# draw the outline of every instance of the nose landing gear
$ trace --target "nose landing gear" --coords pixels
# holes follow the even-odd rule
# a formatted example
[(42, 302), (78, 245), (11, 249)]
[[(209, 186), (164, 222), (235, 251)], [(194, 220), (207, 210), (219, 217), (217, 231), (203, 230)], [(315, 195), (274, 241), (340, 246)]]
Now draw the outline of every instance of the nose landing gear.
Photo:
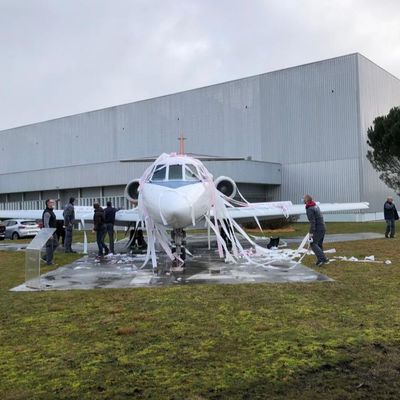
[(186, 233), (183, 229), (179, 228), (171, 231), (172, 252), (176, 257), (172, 262), (172, 271), (184, 272), (186, 255), (186, 251), (185, 247), (186, 243)]

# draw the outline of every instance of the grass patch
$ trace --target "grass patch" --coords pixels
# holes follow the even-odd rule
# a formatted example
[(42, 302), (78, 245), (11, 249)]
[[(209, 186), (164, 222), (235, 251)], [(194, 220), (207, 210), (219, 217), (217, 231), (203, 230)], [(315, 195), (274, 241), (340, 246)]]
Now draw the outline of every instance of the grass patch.
[[(24, 254), (17, 252), (0, 252), (0, 399), (241, 399), (396, 399), (400, 397), (400, 300), (399, 296), (400, 268), (399, 239), (382, 239), (333, 244), (341, 254), (361, 257), (373, 254), (380, 259), (392, 259), (393, 265), (343, 263), (336, 262), (320, 269), (337, 281), (311, 284), (269, 284), (182, 286), (176, 287), (21, 293), (9, 292), (10, 288), (24, 281)], [(56, 263), (72, 262), (74, 254), (57, 254)], [(304, 263), (312, 265), (315, 258), (307, 256)]]
[[(363, 222), (357, 223), (335, 222), (326, 222), (326, 234), (342, 234), (353, 233), (370, 232), (383, 234), (386, 226), (385, 222)], [(287, 227), (280, 229), (268, 230), (264, 230), (264, 234), (267, 236), (278, 236), (284, 238), (300, 236), (305, 236), (309, 228), (309, 223), (300, 223), (294, 223)], [(249, 231), (254, 235), (260, 235), (259, 230), (255, 229)]]

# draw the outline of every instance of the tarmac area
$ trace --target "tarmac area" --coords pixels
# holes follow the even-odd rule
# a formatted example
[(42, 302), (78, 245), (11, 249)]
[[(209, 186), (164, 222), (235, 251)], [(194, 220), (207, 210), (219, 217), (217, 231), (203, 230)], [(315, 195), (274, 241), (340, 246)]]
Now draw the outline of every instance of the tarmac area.
[[(226, 262), (220, 258), (215, 246), (215, 242), (211, 240), (211, 250), (207, 249), (207, 235), (187, 235), (188, 249), (192, 255), (188, 255), (184, 270), (174, 270), (168, 257), (161, 251), (157, 253), (158, 271), (153, 271), (151, 261), (144, 267), (145, 254), (137, 254), (127, 253), (125, 239), (116, 243), (117, 254), (108, 256), (99, 260), (95, 258), (97, 246), (91, 242), (88, 246), (88, 254), (71, 264), (60, 267), (41, 276), (41, 290), (59, 290), (115, 288), (154, 287), (172, 285), (205, 284), (229, 284), (269, 282), (271, 283), (312, 282), (331, 281), (330, 278), (314, 270), (294, 261), (277, 262), (267, 265), (263, 265), (262, 257), (252, 257), (258, 264), (251, 264), (244, 258), (236, 264)], [(327, 235), (325, 242), (333, 242), (380, 238), (384, 235), (372, 233), (359, 233), (361, 234)], [(23, 251), (27, 244), (19, 244), (14, 242), (0, 243), (0, 250), (6, 250)], [(13, 291), (31, 291), (38, 290), (29, 288), (24, 283), (10, 290)], [(303, 238), (284, 239), (288, 243), (299, 243)], [(78, 251), (83, 249), (83, 244), (75, 244), (74, 249)], [(257, 240), (258, 244), (265, 247), (267, 243), (263, 240)]]

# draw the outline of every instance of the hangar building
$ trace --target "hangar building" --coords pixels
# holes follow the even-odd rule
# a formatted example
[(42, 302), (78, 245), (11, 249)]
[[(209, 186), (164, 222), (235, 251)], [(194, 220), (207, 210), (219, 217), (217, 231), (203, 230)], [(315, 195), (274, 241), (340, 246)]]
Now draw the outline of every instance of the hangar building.
[[(61, 207), (72, 194), (78, 199), (78, 204), (90, 204), (95, 200), (112, 199), (116, 205), (124, 205), (123, 192), (127, 182), (141, 175), (149, 163), (121, 163), (120, 160), (156, 155), (178, 150), (177, 137), (182, 133), (186, 138), (186, 152), (229, 157), (246, 157), (240, 161), (207, 162), (206, 165), (215, 177), (226, 175), (234, 179), (243, 195), (250, 201), (290, 200), (298, 204), (304, 192), (312, 193), (320, 202), (348, 202), (369, 201), (371, 206), (369, 211), (356, 217), (360, 220), (378, 217), (386, 196), (393, 194), (380, 180), (366, 158), (366, 131), (376, 116), (386, 114), (391, 107), (400, 105), (400, 80), (384, 70), (360, 54), (357, 53), (155, 98), (65, 117), (6, 130), (0, 132), (0, 208), (42, 207), (42, 200), (49, 197), (59, 198)], [(50, 154), (43, 155), (44, 144), (51, 142), (55, 150)]]

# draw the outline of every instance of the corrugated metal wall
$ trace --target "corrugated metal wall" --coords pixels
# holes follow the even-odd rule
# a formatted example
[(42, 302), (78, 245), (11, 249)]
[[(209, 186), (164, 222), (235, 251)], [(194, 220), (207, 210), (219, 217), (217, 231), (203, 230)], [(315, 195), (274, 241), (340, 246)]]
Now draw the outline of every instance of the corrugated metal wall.
[(358, 145), (357, 126), (358, 116), (356, 55), (342, 57), (263, 75), (261, 79), (261, 88), (262, 115), (261, 119), (263, 159), (282, 162), (283, 174), (283, 182), (281, 190), (281, 198), (298, 202), (304, 193), (311, 193), (321, 201), (358, 201), (359, 197)]
[(367, 151), (369, 148), (367, 144), (367, 131), (376, 117), (387, 114), (392, 107), (396, 106), (400, 106), (400, 80), (387, 72), (372, 62), (361, 55), (358, 55), (359, 84), (360, 106), (360, 151), (360, 164), (362, 171), (362, 198), (370, 202), (371, 210), (379, 211), (383, 211), (383, 204), (388, 196), (398, 197), (395, 192), (390, 189), (379, 179), (378, 174), (374, 169), (366, 157)]
[(318, 201), (323, 202), (360, 202), (359, 189), (358, 159), (351, 159), (349, 160), (340, 160), (311, 162), (295, 164), (289, 164), (283, 165), (282, 188), (282, 198), (289, 198), (296, 203), (300, 203), (304, 194), (309, 193)]

